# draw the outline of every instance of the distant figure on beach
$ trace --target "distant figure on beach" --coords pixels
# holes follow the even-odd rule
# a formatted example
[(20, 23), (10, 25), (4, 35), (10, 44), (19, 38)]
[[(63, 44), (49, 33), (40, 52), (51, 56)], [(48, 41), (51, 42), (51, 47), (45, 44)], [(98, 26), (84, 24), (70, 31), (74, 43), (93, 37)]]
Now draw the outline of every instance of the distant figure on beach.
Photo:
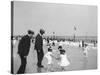
[(86, 44), (84, 44), (83, 53), (85, 57), (88, 57), (88, 45)]
[(61, 59), (59, 63), (58, 61), (58, 64), (61, 68), (62, 71), (65, 71), (68, 65), (70, 65), (70, 63), (67, 55), (66, 52), (62, 47), (63, 46), (59, 46), (58, 49), (60, 52), (60, 57)]
[(94, 47), (96, 47), (96, 41), (92, 42), (94, 43)]
[(40, 31), (37, 35), (35, 39), (35, 47), (34, 48), (37, 52), (37, 56), (38, 62), (37, 60), (37, 65), (39, 68), (43, 68), (42, 61), (44, 56), (43, 47), (43, 39), (42, 35), (46, 32), (42, 29), (40, 29)]
[(84, 47), (84, 41), (82, 41), (82, 47)]
[(25, 70), (27, 62), (27, 57), (29, 53), (30, 47), (31, 39), (34, 34), (34, 32), (30, 30), (28, 30), (28, 34), (22, 37), (20, 41), (19, 40), (18, 49), (18, 53), (20, 57), (21, 61), (21, 64), (19, 69), (17, 73), (20, 74), (26, 73), (25, 72)]

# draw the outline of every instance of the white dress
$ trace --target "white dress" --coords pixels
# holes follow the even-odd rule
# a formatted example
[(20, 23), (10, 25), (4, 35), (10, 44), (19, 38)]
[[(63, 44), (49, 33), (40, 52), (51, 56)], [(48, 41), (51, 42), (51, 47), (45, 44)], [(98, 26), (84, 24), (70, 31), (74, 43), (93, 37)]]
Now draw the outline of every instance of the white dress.
[(70, 62), (69, 62), (66, 54), (62, 55), (61, 53), (60, 58), (61, 56), (61, 61), (57, 64), (61, 66), (66, 66), (70, 65)]
[(83, 54), (84, 53), (87, 57), (88, 55), (88, 47), (84, 48)]
[(45, 55), (46, 59), (47, 57), (48, 63), (46, 64), (51, 64), (52, 62), (52, 56), (51, 58), (52, 52), (47, 52)]

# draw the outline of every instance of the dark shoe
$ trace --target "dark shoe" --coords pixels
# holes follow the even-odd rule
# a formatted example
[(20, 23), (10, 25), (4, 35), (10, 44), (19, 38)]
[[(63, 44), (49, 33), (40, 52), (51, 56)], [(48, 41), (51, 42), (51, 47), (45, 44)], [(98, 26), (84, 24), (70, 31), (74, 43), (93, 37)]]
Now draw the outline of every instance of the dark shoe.
[(45, 66), (41, 65), (37, 67), (42, 68)]

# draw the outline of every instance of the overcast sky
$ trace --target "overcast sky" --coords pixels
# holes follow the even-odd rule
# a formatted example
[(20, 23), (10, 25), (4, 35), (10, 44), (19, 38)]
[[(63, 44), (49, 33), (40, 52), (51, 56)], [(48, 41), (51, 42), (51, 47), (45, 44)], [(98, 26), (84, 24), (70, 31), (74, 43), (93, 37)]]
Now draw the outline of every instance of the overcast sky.
[(53, 33), (51, 32), (55, 32), (56, 35), (66, 36), (69, 35), (73, 35), (74, 33), (74, 26), (76, 26), (76, 30), (75, 34), (79, 36), (85, 36), (83, 35), (93, 36), (97, 36), (97, 8), (96, 6), (78, 5), (62, 4), (49, 3), (27, 2), (15, 1), (14, 4), (14, 26), (13, 31), (14, 29), (14, 35), (22, 35), (26, 34), (27, 30), (30, 29), (34, 31), (36, 33), (38, 32), (40, 28), (41, 28), (45, 29), (46, 33), (46, 35), (49, 35)]

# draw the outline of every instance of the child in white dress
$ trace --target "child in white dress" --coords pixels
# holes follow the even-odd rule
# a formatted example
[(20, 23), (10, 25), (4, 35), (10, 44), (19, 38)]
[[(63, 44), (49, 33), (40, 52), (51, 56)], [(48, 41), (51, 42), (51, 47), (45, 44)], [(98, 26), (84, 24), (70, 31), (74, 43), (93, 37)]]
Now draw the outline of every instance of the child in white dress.
[(83, 55), (86, 57), (88, 57), (88, 48), (87, 44), (85, 44), (83, 50)]
[(59, 46), (58, 49), (60, 52), (60, 56), (61, 60), (62, 61), (58, 62), (59, 67), (60, 65), (61, 67), (62, 72), (63, 70), (67, 70), (65, 69), (69, 64), (70, 66), (70, 63), (68, 59), (67, 55), (64, 49), (62, 49), (62, 46)]
[(47, 70), (50, 70), (50, 68), (53, 62), (52, 61), (52, 56), (53, 52), (52, 54), (52, 49), (50, 45), (48, 48), (48, 52), (45, 54), (45, 58), (46, 57), (48, 62), (47, 63)]

